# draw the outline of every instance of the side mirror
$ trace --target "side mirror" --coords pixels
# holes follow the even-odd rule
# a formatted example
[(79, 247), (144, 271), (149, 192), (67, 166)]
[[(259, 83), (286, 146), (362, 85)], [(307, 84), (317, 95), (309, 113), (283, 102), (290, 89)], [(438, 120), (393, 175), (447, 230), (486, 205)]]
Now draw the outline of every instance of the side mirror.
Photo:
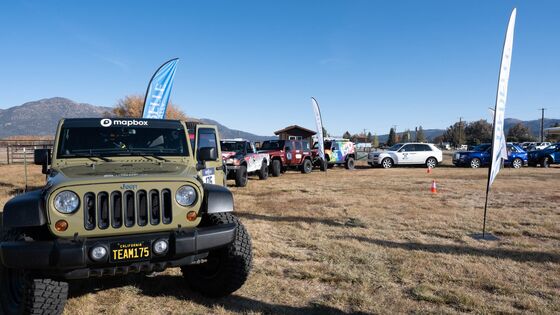
[(50, 155), (51, 157), (51, 150), (49, 149), (38, 149), (34, 150), (34, 164), (37, 165), (50, 164), (51, 160)]
[(48, 166), (51, 162), (51, 150), (49, 149), (38, 149), (34, 150), (34, 164), (37, 165), (42, 165), (42, 173), (44, 174), (48, 174)]
[(201, 161), (213, 161), (217, 160), (217, 153), (215, 148), (213, 147), (202, 147), (204, 148), (200, 148), (198, 154), (198, 160)]

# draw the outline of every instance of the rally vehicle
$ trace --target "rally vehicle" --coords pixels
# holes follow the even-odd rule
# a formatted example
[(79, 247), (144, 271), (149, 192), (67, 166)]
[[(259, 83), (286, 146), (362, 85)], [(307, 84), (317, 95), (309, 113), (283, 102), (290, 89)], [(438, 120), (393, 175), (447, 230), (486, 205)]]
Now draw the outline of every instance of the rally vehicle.
[(269, 155), (265, 153), (257, 153), (254, 144), (247, 140), (241, 139), (223, 139), (221, 142), (222, 159), (226, 165), (227, 179), (234, 179), (237, 187), (246, 187), (248, 179), (248, 174), (257, 174), (261, 180), (266, 180), (269, 174), (268, 167), (270, 159)]
[[(472, 168), (477, 168), (489, 165), (491, 160), (491, 144), (486, 143), (475, 146), (471, 151), (465, 151), (455, 152), (453, 155), (453, 164), (456, 166), (469, 166)], [(508, 157), (504, 162), (504, 165), (513, 167), (517, 169), (520, 168), (528, 163), (528, 154), (520, 146), (512, 143), (507, 143), (506, 146)]]
[(199, 171), (222, 166), (216, 129), (201, 125), (196, 127), (194, 147), (190, 145), (185, 123), (177, 120), (89, 118), (85, 119), (62, 119), (58, 126), (53, 150), (41, 149), (35, 151), (35, 163), (42, 166), (43, 173), (47, 175), (47, 183), (43, 188), (16, 196), (5, 204), (2, 215), (3, 223), (0, 242), (0, 314), (62, 314), (68, 291), (68, 280), (94, 277), (117, 276), (133, 273), (150, 273), (172, 267), (181, 267), (185, 284), (204, 295), (217, 297), (230, 294), (242, 286), (248, 277), (252, 259), (251, 240), (244, 226), (232, 213), (234, 208), (232, 194), (226, 187), (207, 182), (222, 183), (214, 178), (207, 178)]
[(394, 145), (385, 151), (377, 152), (372, 152), (368, 154), (368, 164), (373, 167), (380, 165), (384, 168), (390, 168), (396, 165), (424, 165), (429, 168), (433, 168), (443, 161), (442, 151), (434, 145), (430, 143), (399, 143)]
[(543, 167), (548, 167), (552, 164), (560, 164), (560, 143), (554, 143), (542, 150), (530, 151), (528, 154), (528, 166), (536, 166), (539, 164)]
[[(347, 139), (342, 139), (328, 138), (324, 142), (325, 159), (328, 167), (333, 167), (331, 166), (337, 165), (341, 166), (344, 165), (346, 169), (354, 169), (355, 165), (356, 155), (356, 151), (355, 144), (351, 141)], [(318, 143), (316, 142), (313, 148), (314, 165), (317, 166), (322, 167), (321, 160), (318, 155)]]
[(303, 173), (310, 173), (313, 167), (312, 160), (312, 156), (308, 141), (302, 140), (266, 140), (261, 145), (259, 152), (269, 154), (271, 163), (269, 167), (271, 175), (277, 178), (282, 173), (289, 169), (295, 169), (299, 170)]

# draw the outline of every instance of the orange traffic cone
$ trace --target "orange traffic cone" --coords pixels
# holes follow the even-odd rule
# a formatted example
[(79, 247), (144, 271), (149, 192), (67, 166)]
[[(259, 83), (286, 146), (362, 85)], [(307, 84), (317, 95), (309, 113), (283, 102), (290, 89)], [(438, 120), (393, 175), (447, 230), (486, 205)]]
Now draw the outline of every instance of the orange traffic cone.
[(431, 192), (433, 193), (437, 193), (437, 187), (436, 182), (434, 179), (432, 182), (431, 188)]
[(428, 174), (432, 173), (432, 168), (430, 167), (427, 168), (427, 172)]

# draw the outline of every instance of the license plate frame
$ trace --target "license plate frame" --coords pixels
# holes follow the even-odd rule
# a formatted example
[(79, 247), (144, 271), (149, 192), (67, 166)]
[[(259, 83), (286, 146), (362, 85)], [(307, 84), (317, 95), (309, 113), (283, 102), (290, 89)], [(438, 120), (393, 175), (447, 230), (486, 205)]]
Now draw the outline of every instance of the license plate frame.
[(142, 261), (149, 260), (152, 256), (151, 245), (151, 241), (131, 241), (129, 242), (114, 242), (110, 244), (109, 261), (112, 263), (124, 263)]

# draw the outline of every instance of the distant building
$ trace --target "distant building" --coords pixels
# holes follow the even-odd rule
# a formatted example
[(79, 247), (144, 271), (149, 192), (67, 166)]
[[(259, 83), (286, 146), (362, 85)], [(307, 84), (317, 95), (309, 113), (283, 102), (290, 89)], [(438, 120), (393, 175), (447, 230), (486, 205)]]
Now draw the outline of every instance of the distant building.
[(313, 136), (316, 132), (300, 126), (296, 125), (292, 125), (280, 130), (274, 132), (279, 138), (279, 140), (305, 140), (309, 141), (310, 145), (313, 145)]

